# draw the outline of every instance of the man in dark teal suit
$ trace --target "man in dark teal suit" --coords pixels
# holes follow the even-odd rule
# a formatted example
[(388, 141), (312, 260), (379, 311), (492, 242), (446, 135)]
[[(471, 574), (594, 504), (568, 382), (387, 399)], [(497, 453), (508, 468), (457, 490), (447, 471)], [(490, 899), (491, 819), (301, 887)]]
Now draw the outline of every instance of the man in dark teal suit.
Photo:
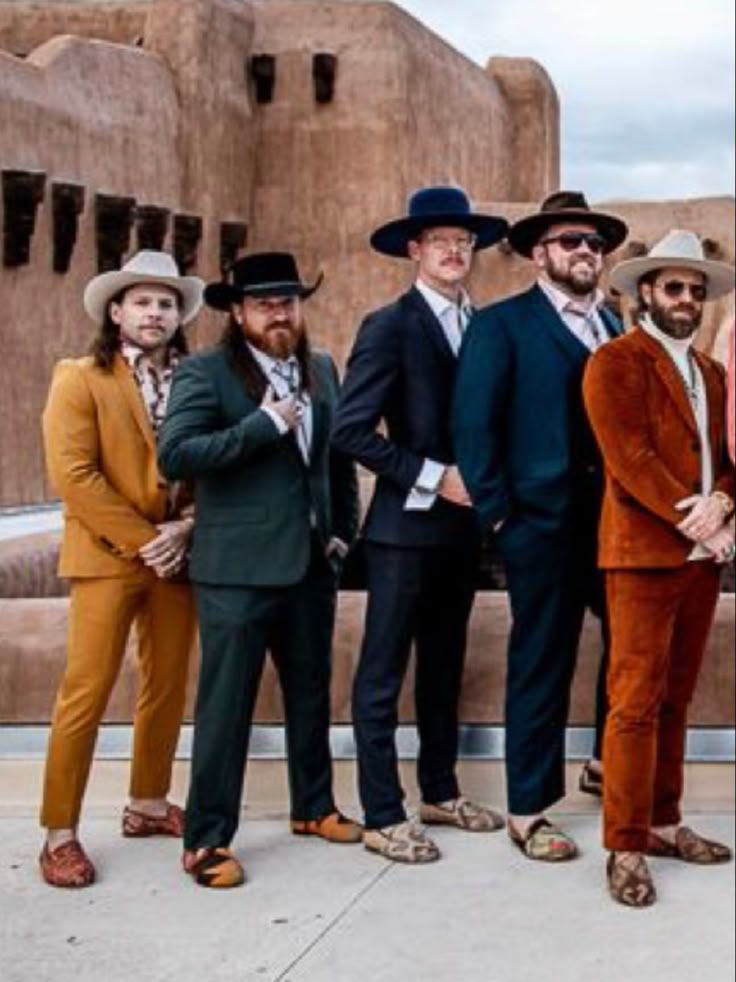
[(243, 868), (228, 849), (238, 824), (251, 721), (266, 652), (270, 651), (279, 674), (285, 705), (293, 832), (340, 842), (360, 842), (361, 827), (343, 817), (334, 805), (329, 744), (331, 648), (338, 574), (357, 525), (357, 482), (352, 462), (329, 446), (329, 436), (339, 393), (336, 369), (328, 354), (311, 352), (303, 323), (302, 302), (317, 288), (302, 285), (293, 257), (282, 253), (264, 253), (243, 258), (232, 266), (230, 282), (210, 284), (204, 293), (208, 305), (231, 314), (220, 346), (191, 357), (176, 375), (159, 443), (159, 467), (170, 480), (192, 480), (195, 488), (196, 516), (189, 572), (196, 589), (200, 626), (201, 654), (190, 789), (186, 812), (184, 866), (202, 886), (231, 887), (244, 881)]
[(482, 309), (470, 323), (461, 352), (454, 397), (452, 430), (457, 463), (484, 530), (494, 530), (505, 565), (513, 620), (509, 642), (506, 708), (506, 755), (510, 836), (529, 858), (553, 861), (570, 859), (578, 852), (571, 838), (547, 820), (543, 812), (564, 795), (564, 740), (570, 689), (585, 607), (605, 617), (601, 579), (596, 567), (597, 528), (603, 489), (602, 465), (582, 402), (582, 372), (592, 351), (622, 330), (619, 323), (607, 310), (598, 286), (604, 255), (622, 243), (628, 231), (624, 223), (613, 216), (591, 211), (581, 193), (558, 192), (545, 201), (540, 212), (514, 224), (507, 235), (512, 248), (535, 263), (539, 279), (532, 289)]

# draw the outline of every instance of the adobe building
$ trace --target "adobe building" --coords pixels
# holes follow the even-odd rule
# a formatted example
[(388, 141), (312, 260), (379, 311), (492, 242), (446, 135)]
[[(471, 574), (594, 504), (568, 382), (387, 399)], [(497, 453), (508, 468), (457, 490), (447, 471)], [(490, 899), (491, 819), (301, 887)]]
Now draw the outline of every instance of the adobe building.
[[(491, 58), (484, 69), (474, 64), (392, 3), (339, 0), (147, 0), (72, 2), (0, 2), (0, 221), (1, 229), (0, 506), (37, 505), (54, 497), (46, 482), (38, 422), (55, 360), (83, 353), (94, 329), (81, 308), (83, 285), (97, 272), (116, 267), (140, 247), (170, 249), (184, 271), (215, 280), (241, 251), (281, 248), (296, 252), (305, 279), (323, 269), (326, 282), (307, 308), (312, 335), (344, 362), (362, 314), (393, 296), (408, 283), (409, 267), (371, 253), (367, 241), (374, 227), (403, 213), (408, 193), (422, 184), (452, 182), (465, 186), (480, 208), (515, 219), (530, 211), (560, 183), (560, 109), (553, 83), (542, 66), (526, 58)], [(50, 565), (55, 540), (35, 537), (32, 542), (0, 543), (0, 721), (46, 718), (63, 654), (64, 598), (38, 599), (57, 588)], [(607, 202), (632, 228), (627, 251), (643, 250), (675, 224), (694, 228), (707, 238), (712, 255), (734, 259), (734, 200), (715, 198), (673, 202)], [(503, 594), (480, 597), (475, 616), (464, 718), (476, 721), (498, 721), (507, 614)], [(732, 722), (733, 674), (729, 659), (734, 615), (723, 606), (697, 711), (712, 726)], [(503, 247), (480, 256), (473, 291), (480, 302), (515, 291), (531, 280), (530, 265)], [(336, 666), (335, 718), (348, 719), (349, 680), (359, 641), (361, 596), (342, 597)], [(572, 717), (590, 722), (597, 641), (591, 626)], [(732, 309), (730, 298), (711, 311), (698, 340), (703, 348), (719, 351), (719, 328)], [(219, 318), (204, 312), (192, 332), (195, 347), (217, 338)], [(131, 702), (126, 688), (112, 712), (126, 719)], [(278, 704), (266, 696), (265, 717), (278, 717)]]

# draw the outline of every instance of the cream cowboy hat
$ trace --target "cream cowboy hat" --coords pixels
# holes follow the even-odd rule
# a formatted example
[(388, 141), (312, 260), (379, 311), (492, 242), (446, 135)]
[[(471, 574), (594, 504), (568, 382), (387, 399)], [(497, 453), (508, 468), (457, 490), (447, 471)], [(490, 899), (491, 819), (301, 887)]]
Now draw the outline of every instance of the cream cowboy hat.
[(142, 250), (135, 255), (119, 270), (103, 273), (93, 278), (87, 285), (84, 292), (83, 301), (86, 312), (98, 325), (103, 322), (109, 301), (126, 288), (145, 283), (158, 284), (172, 288), (182, 297), (181, 322), (185, 324), (192, 320), (201, 309), (204, 283), (200, 278), (192, 276), (181, 276), (174, 258), (168, 253), (151, 250)]
[(694, 232), (676, 229), (671, 231), (652, 247), (648, 255), (623, 261), (613, 268), (610, 274), (610, 283), (616, 290), (638, 300), (638, 285), (642, 277), (653, 271), (669, 267), (689, 269), (702, 273), (707, 279), (707, 300), (714, 300), (734, 290), (736, 283), (736, 270), (730, 264), (707, 259), (700, 239)]

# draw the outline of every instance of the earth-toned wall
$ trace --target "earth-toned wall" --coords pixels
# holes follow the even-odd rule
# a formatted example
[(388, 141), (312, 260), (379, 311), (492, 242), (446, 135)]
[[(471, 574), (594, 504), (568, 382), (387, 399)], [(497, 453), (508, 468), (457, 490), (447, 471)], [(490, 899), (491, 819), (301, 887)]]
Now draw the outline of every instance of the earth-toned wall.
[[(65, 663), (68, 598), (59, 596), (60, 584), (55, 580), (52, 562), (55, 536), (41, 535), (14, 542), (0, 542), (0, 723), (41, 723), (49, 721), (56, 689)], [(461, 703), (461, 719), (467, 723), (502, 724), (504, 716), (505, 653), (510, 616), (505, 592), (479, 592), (471, 619), (467, 660)], [(690, 717), (691, 724), (703, 726), (733, 726), (734, 692), (733, 630), (734, 626), (733, 594), (722, 594)], [(362, 636), (365, 597), (362, 593), (346, 591), (340, 593), (333, 656), (332, 715), (334, 722), (348, 722), (351, 718), (350, 693)], [(601, 645), (598, 621), (588, 617), (581, 642), (570, 715), (571, 724), (590, 725), (594, 718), (594, 695)], [(132, 718), (136, 686), (134, 643), (132, 638), (122, 675), (105, 716), (109, 721), (126, 721)], [(267, 722), (282, 720), (284, 711), (274, 670), (270, 664), (264, 678), (257, 709), (257, 720)], [(405, 686), (401, 704), (401, 719), (413, 720), (410, 678)], [(196, 651), (193, 651), (187, 712), (190, 716), (196, 680)]]
[[(244, 248), (285, 248), (297, 253), (306, 278), (325, 268), (326, 284), (309, 306), (314, 339), (345, 359), (360, 314), (391, 295), (406, 278), (404, 264), (387, 265), (366, 247), (371, 229), (385, 218), (401, 212), (409, 190), (426, 181), (458, 181), (477, 197), (511, 200), (546, 194), (558, 181), (558, 108), (554, 88), (541, 67), (525, 60), (502, 59), (488, 72), (471, 63), (398, 8), (385, 3), (246, 3), (239, 0), (155, 0), (145, 3), (21, 3), (0, 3), (0, 154), (3, 183), (0, 216), (6, 243), (0, 274), (4, 302), (0, 322), (5, 354), (0, 376), (0, 507), (48, 499), (37, 423), (54, 361), (84, 351), (93, 328), (80, 309), (84, 283), (100, 269), (114, 266), (142, 246), (171, 248), (186, 267), (211, 280)], [(219, 318), (205, 312), (191, 332), (194, 345), (212, 341), (220, 331)], [(530, 138), (545, 149), (522, 176), (517, 157)], [(256, 59), (265, 57), (274, 72), (272, 91), (264, 95)], [(316, 80), (318, 57), (334, 67), (333, 78)], [(54, 249), (67, 250), (65, 271), (54, 271)], [(25, 258), (8, 260), (7, 242)]]

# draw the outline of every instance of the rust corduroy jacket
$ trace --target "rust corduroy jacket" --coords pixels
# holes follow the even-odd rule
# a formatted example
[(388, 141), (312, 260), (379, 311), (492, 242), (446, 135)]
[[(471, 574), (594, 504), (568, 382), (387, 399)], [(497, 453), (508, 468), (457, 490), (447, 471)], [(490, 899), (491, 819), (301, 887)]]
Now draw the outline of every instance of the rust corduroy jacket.
[(60, 575), (70, 577), (121, 576), (141, 566), (137, 550), (157, 535), (156, 525), (166, 518), (169, 488), (156, 467), (156, 440), (139, 389), (122, 357), (117, 354), (110, 372), (96, 367), (91, 357), (61, 361), (56, 367), (42, 419), (47, 463), (51, 480), (63, 500), (65, 522), (59, 566)]
[[(701, 491), (701, 446), (696, 422), (679, 372), (663, 346), (638, 326), (632, 332), (601, 347), (589, 360), (584, 377), (584, 401), (604, 459), (606, 482), (600, 529), (599, 565), (604, 568), (671, 568), (684, 564), (694, 545), (675, 529), (687, 513), (676, 510), (675, 503)], [(708, 405), (710, 448), (713, 459), (714, 487), (734, 496), (734, 475), (725, 449), (725, 374), (721, 366), (705, 355), (694, 351), (706, 388)]]

